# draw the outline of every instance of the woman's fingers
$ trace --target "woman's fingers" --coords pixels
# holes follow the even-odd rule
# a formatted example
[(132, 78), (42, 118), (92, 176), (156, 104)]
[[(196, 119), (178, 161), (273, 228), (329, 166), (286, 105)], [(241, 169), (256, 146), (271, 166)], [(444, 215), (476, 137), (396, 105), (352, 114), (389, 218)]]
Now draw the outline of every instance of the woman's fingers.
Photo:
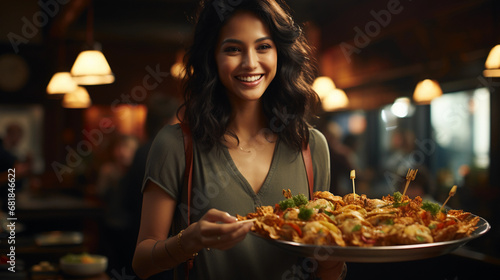
[(226, 212), (215, 209), (210, 209), (202, 218), (201, 220), (203, 220), (211, 222), (233, 223), (237, 222), (237, 218), (233, 216)]
[(252, 225), (248, 223), (246, 224), (237, 224), (237, 227), (233, 230), (220, 235), (215, 235), (207, 238), (206, 242), (211, 245), (207, 247), (214, 248), (224, 250), (228, 249), (232, 247), (241, 241), (245, 238)]
[(230, 248), (239, 242), (243, 240), (250, 229), (253, 223), (236, 223), (237, 219), (229, 215), (228, 213), (214, 209), (210, 209), (199, 222), (199, 226), (201, 235), (201, 242), (205, 247), (221, 249), (223, 250)]

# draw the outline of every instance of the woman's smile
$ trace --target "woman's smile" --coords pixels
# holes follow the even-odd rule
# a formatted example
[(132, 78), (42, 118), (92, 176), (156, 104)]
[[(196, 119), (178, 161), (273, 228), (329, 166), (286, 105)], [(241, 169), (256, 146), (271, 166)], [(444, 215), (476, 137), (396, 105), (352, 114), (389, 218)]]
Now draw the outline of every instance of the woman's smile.
[(263, 74), (259, 74), (257, 75), (246, 75), (236, 76), (235, 78), (240, 81), (240, 82), (246, 86), (252, 87), (258, 85), (262, 80)]

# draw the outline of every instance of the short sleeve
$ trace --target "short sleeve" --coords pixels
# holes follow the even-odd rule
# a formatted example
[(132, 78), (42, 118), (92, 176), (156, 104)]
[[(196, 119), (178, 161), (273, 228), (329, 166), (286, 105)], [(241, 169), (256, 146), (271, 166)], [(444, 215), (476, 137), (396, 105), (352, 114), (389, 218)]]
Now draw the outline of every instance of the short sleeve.
[(149, 180), (155, 183), (175, 199), (178, 199), (180, 186), (182, 186), (185, 167), (185, 161), (183, 137), (179, 124), (166, 126), (159, 131), (154, 140), (148, 155), (142, 189), (143, 192), (147, 182)]
[(313, 163), (314, 181), (314, 191), (329, 191), (330, 187), (330, 157), (328, 145), (326, 139), (323, 134), (319, 131), (315, 129), (310, 129), (310, 138), (309, 143), (311, 150), (311, 155)]

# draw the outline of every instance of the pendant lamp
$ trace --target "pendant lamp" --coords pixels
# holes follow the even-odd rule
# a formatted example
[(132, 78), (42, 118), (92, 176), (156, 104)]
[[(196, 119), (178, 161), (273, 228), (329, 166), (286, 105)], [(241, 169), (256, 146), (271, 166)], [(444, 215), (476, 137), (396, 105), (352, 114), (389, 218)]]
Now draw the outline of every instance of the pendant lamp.
[(441, 88), (439, 84), (436, 80), (426, 79), (421, 81), (416, 85), (416, 87), (413, 96), (414, 101), (418, 104), (430, 104), (433, 99), (438, 97), (442, 95), (443, 93)]
[(91, 106), (91, 100), (87, 90), (83, 87), (79, 86), (75, 91), (65, 94), (63, 99), (62, 102), (62, 106), (65, 108), (87, 108)]
[(90, 49), (82, 51), (77, 57), (71, 70), (71, 74), (78, 85), (94, 85), (109, 84), (114, 82), (115, 78), (105, 57), (101, 50), (100, 44), (94, 42), (93, 33), (93, 6), (92, 1), (90, 1), (87, 16), (87, 30), (86, 28), (87, 43), (90, 47)]
[(71, 74), (78, 85), (93, 85), (108, 84), (113, 83), (115, 78), (107, 61), (105, 57), (101, 51), (97, 50), (87, 50), (81, 52), (78, 56), (71, 70)]
[(77, 87), (76, 83), (69, 72), (56, 72), (52, 77), (47, 86), (46, 90), (48, 94), (64, 94), (75, 91)]
[(487, 58), (485, 64), (485, 68), (486, 68), (483, 72), (484, 77), (500, 77), (500, 45), (496, 45), (496, 46), (492, 48)]
[(349, 101), (347, 96), (343, 90), (336, 88), (328, 92), (328, 93), (322, 102), (323, 111), (330, 112), (345, 108), (349, 105)]
[(331, 78), (330, 78), (326, 76), (320, 76), (315, 79), (312, 86), (314, 90), (318, 95), (320, 99), (321, 100), (322, 100), (327, 96), (329, 92), (335, 89), (335, 85)]

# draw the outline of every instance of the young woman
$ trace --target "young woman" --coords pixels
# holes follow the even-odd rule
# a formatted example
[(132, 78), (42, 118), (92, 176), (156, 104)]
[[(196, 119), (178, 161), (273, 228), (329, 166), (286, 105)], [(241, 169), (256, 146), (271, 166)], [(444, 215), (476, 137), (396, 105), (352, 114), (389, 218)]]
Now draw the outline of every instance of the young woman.
[[(176, 269), (177, 275), (182, 280), (187, 270), (190, 279), (315, 279), (337, 279), (343, 269), (343, 263), (300, 258), (283, 251), (264, 240), (248, 233), (252, 223), (236, 223), (235, 214), (245, 215), (261, 205), (273, 205), (283, 199), (282, 190), (290, 188), (293, 194), (308, 194), (308, 181), (301, 150), (304, 144), (309, 144), (312, 156), (315, 190), (328, 190), (330, 181), (328, 148), (324, 137), (320, 132), (310, 127), (307, 122), (311, 105), (317, 102), (317, 95), (311, 88), (315, 69), (302, 30), (293, 21), (285, 4), (274, 0), (225, 1), (202, 1), (196, 24), (193, 43), (187, 55), (185, 99), (183, 121), (190, 129), (194, 145), (191, 209), (191, 224), (187, 224), (185, 211), (188, 202), (183, 191), (185, 164), (183, 134), (179, 125), (165, 127), (157, 136), (149, 154), (143, 190), (143, 204), (141, 224), (133, 265), (138, 276), (145, 278), (164, 270), (174, 268), (193, 258), (192, 269)], [(172, 225), (176, 235), (168, 236)]]

